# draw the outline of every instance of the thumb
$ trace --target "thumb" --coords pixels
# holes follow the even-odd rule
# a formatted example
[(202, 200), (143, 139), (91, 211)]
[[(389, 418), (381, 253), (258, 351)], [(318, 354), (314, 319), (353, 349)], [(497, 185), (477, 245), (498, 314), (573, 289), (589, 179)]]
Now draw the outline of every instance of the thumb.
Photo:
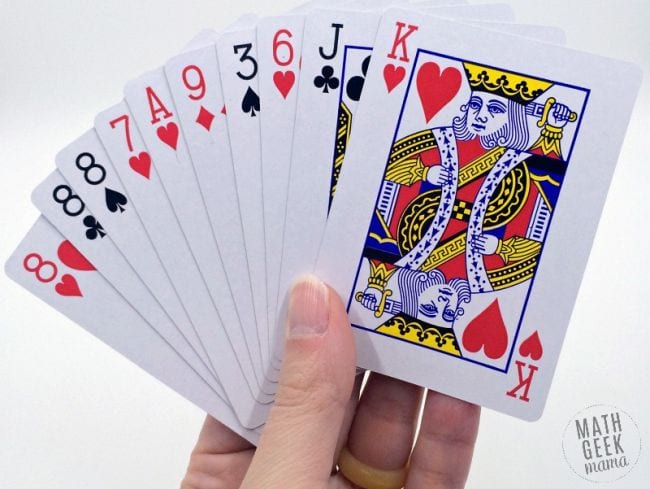
[(353, 337), (345, 309), (338, 295), (315, 277), (309, 275), (294, 285), (289, 302), (284, 356), (276, 399), (249, 470), (241, 488), (323, 488), (331, 473), (337, 440), (351, 394), (355, 375), (355, 358)]

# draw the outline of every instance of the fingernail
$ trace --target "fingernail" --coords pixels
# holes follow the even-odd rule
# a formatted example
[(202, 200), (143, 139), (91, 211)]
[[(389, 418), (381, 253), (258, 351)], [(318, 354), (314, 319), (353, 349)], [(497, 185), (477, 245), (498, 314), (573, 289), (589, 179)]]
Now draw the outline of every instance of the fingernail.
[(288, 335), (291, 337), (298, 337), (323, 334), (327, 330), (329, 319), (329, 292), (324, 283), (314, 276), (309, 275), (298, 280), (293, 287), (290, 298), (288, 316)]

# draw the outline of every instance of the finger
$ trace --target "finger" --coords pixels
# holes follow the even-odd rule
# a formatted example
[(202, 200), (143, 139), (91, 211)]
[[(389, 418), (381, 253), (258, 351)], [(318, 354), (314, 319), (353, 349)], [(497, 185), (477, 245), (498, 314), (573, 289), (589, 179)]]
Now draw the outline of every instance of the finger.
[(314, 277), (307, 277), (293, 288), (289, 304), (285, 351), (275, 404), (271, 411), (257, 451), (242, 487), (248, 488), (269, 487), (295, 488), (320, 487), (328, 480), (338, 436), (352, 390), (355, 374), (355, 358), (353, 337), (345, 309), (338, 295)]
[(419, 435), (411, 457), (410, 469), (406, 485), (406, 489), (459, 489), (464, 487), (470, 467), (473, 450), (477, 435), (480, 415), (480, 407), (430, 390), (426, 398)]
[(205, 420), (196, 445), (192, 453), (186, 475), (181, 486), (183, 489), (217, 487), (238, 487), (241, 483), (248, 468), (253, 455), (253, 445), (210, 416), (208, 415)]
[(375, 373), (371, 373), (362, 395), (351, 427), (347, 445), (350, 452), (356, 459), (372, 467), (383, 470), (395, 470), (403, 468), (407, 462), (412, 448), (418, 414), (421, 403), (423, 389), (417, 386)]
[(196, 445), (194, 452), (217, 454), (231, 453), (254, 448), (252, 444), (231, 430), (213, 417), (208, 415), (205, 420)]
[(341, 428), (339, 434), (332, 462), (332, 467), (335, 467), (339, 455), (342, 449), (347, 443), (351, 427), (358, 407), (360, 392), (366, 370), (356, 368), (354, 385), (352, 391), (346, 410)]

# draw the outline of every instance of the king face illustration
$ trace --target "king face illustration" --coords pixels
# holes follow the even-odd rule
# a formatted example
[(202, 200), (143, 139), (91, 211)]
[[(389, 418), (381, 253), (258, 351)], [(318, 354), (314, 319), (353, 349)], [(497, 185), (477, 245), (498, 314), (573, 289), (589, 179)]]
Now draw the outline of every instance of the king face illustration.
[[(563, 134), (566, 126), (576, 122), (578, 114), (546, 92), (555, 90), (552, 82), (475, 64), (464, 62), (462, 66), (468, 94), (448, 124), (427, 128), (396, 138), (389, 154), (384, 176), (370, 224), (350, 307), (370, 311), (377, 321), (373, 327), (377, 332), (457, 356), (468, 354), (459, 341), (457, 327), (482, 316), (473, 304), (490, 302), (492, 311), (496, 308), (501, 336), (511, 342), (516, 323), (500, 316), (499, 302), (510, 289), (529, 288), (536, 271), (568, 163), (563, 156)], [(434, 61), (420, 63), (419, 70), (440, 69)], [(495, 317), (492, 313), (488, 319), (494, 324)]]

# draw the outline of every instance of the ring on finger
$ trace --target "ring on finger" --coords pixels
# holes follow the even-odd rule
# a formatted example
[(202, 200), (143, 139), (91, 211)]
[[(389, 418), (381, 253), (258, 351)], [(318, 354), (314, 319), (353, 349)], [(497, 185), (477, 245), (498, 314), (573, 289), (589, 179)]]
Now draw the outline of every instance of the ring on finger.
[(339, 469), (344, 477), (354, 484), (364, 489), (399, 489), (403, 487), (408, 473), (408, 465), (400, 469), (390, 470), (379, 469), (371, 466), (359, 460), (353, 456), (346, 446), (342, 450), (338, 460)]

